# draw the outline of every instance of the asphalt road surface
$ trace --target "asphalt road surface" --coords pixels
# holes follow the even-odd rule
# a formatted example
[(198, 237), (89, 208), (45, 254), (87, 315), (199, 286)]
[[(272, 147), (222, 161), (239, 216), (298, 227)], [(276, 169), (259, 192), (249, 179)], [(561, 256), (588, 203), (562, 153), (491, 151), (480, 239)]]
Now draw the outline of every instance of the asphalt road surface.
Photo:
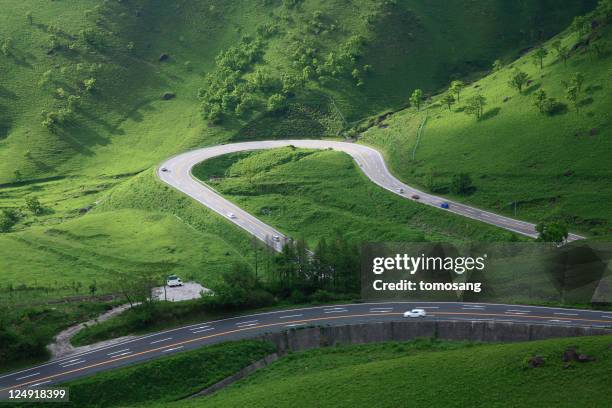
[(424, 319), (455, 320), (488, 320), (599, 327), (610, 327), (612, 323), (612, 312), (529, 306), (448, 302), (386, 302), (331, 305), (260, 313), (201, 323), (143, 336), (110, 346), (72, 355), (31, 368), (8, 374), (0, 375), (0, 396), (5, 395), (10, 388), (43, 387), (106, 370), (168, 355), (223, 341), (235, 340), (307, 325), (339, 325), (388, 321), (404, 319), (402, 313), (416, 307), (425, 309), (429, 315)]
[[(158, 170), (158, 175), (161, 180), (198, 201), (278, 250), (282, 249), (283, 244), (287, 238), (280, 232), (225, 199), (213, 190), (192, 176), (191, 168), (200, 162), (218, 156), (236, 152), (277, 148), (292, 145), (300, 148), (321, 149), (332, 149), (349, 154), (356, 162), (361, 169), (373, 182), (391, 192), (407, 199), (470, 218), (530, 237), (537, 237), (535, 225), (524, 221), (517, 220), (456, 202), (421, 191), (402, 183), (390, 173), (380, 152), (372, 148), (354, 143), (320, 140), (274, 140), (272, 141), (258, 141), (219, 145), (190, 151), (173, 157), (162, 164)], [(574, 234), (570, 234), (567, 241), (574, 241), (585, 237)], [(448, 209), (441, 208), (443, 203), (448, 204)], [(236, 218), (229, 218), (231, 213)], [(418, 199), (412, 198), (418, 195)]]

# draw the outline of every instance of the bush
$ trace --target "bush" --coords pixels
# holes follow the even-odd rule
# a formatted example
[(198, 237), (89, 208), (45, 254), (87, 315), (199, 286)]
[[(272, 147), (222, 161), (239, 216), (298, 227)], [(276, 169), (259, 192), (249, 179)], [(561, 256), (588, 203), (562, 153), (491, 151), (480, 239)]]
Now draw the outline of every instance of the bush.
[(0, 214), (0, 233), (5, 233), (10, 231), (14, 225), (19, 221), (19, 217), (18, 213), (14, 210), (8, 209), (4, 209)]
[(451, 193), (461, 195), (466, 195), (472, 193), (474, 189), (471, 178), (469, 174), (463, 173), (453, 175), (451, 182)]

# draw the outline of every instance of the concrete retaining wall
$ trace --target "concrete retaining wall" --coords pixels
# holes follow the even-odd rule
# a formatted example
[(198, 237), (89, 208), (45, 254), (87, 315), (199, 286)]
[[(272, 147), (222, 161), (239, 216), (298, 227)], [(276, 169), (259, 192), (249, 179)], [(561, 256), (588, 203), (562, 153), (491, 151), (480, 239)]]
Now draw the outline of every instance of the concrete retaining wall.
[(361, 344), (390, 341), (406, 341), (418, 338), (436, 338), (444, 340), (458, 340), (480, 342), (517, 342), (566, 337), (612, 334), (612, 329), (601, 328), (520, 323), (488, 321), (413, 321), (385, 322), (337, 326), (314, 327), (295, 329), (280, 333), (272, 333), (264, 335), (263, 339), (270, 341), (276, 346), (279, 354), (341, 344)]

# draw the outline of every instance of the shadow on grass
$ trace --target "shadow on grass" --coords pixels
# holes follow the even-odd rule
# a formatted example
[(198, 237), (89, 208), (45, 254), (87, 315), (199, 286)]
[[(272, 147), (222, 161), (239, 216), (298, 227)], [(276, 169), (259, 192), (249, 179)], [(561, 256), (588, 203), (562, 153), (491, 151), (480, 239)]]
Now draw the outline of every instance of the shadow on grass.
[(495, 108), (491, 109), (483, 113), (481, 117), (480, 116), (479, 121), (483, 121), (494, 117), (498, 115), (501, 110), (500, 106)]
[(523, 91), (524, 96), (525, 95), (529, 95), (541, 88), (541, 84), (539, 83), (533, 83)]

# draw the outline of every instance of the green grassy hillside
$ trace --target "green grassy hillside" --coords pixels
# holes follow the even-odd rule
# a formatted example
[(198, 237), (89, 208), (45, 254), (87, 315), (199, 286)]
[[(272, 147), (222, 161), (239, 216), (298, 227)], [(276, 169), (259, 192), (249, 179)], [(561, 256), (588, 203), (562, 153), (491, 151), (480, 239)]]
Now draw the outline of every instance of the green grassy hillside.
[[(0, 41), (6, 46), (0, 59), (0, 130), (0, 182), (62, 174), (84, 175), (117, 174), (140, 170), (173, 153), (201, 143), (211, 143), (233, 137), (287, 137), (282, 131), (301, 129), (294, 124), (307, 125), (309, 135), (322, 135), (338, 129), (338, 114), (325, 95), (334, 97), (347, 120), (405, 103), (407, 92), (419, 83), (432, 91), (441, 87), (449, 77), (479, 72), (500, 55), (510, 55), (542, 38), (555, 34), (576, 15), (592, 7), (595, 1), (566, 0), (561, 4), (545, 0), (513, 6), (499, 0), (482, 3), (458, 0), (439, 8), (423, 0), (400, 2), (376, 0), (292, 1), (243, 1), (227, 2), (215, 0), (165, 2), (152, 0), (137, 0), (122, 2), (89, 0), (44, 2), (7, 0), (3, 5)], [(264, 134), (266, 118), (255, 115), (226, 121), (224, 125), (209, 129), (199, 115), (198, 89), (206, 85), (201, 74), (215, 71), (215, 56), (239, 44), (244, 35), (262, 40), (261, 55), (246, 71), (261, 67), (275, 77), (281, 70), (301, 75), (303, 66), (318, 67), (340, 46), (358, 38), (361, 45), (347, 63), (338, 55), (331, 58), (336, 73), (314, 80), (298, 93), (297, 104), (277, 127)], [(54, 123), (49, 130), (40, 124), (49, 117)], [(161, 100), (166, 91), (177, 95), (173, 100)], [(91, 90), (85, 81), (96, 79)], [(355, 85), (360, 78), (364, 86)]]
[[(244, 255), (249, 241), (243, 233), (155, 182), (150, 172), (139, 173), (172, 154), (199, 145), (246, 138), (291, 137), (317, 137), (334, 135), (349, 121), (380, 110), (403, 105), (410, 90), (417, 84), (432, 92), (443, 86), (449, 77), (477, 76), (499, 54), (507, 57), (564, 27), (574, 15), (593, 7), (594, 2), (567, 1), (562, 4), (542, 0), (518, 7), (499, 0), (484, 3), (456, 0), (442, 8), (421, 0), (402, 2), (371, 0), (222, 2), (217, 0), (164, 2), (151, 0), (115, 1), (45, 2), (6, 0), (0, 26), (0, 182), (0, 209), (17, 209), (20, 214), (13, 233), (0, 235), (3, 269), (11, 284), (42, 285), (66, 280), (85, 281), (120, 267), (129, 270), (151, 266), (145, 258), (161, 269), (194, 276), (204, 276), (200, 269), (214, 270), (233, 250)], [(202, 119), (198, 89), (208, 87), (204, 74), (225, 78), (227, 67), (238, 67), (238, 89), (252, 83), (270, 82), (253, 90), (253, 106), (242, 114), (229, 114), (217, 125)], [(390, 229), (388, 236), (407, 238), (423, 235), (440, 238), (458, 233), (436, 224), (424, 209), (401, 210), (420, 213), (408, 230), (384, 222)], [(269, 112), (259, 103), (278, 87), (279, 80), (288, 99), (286, 108)], [(141, 220), (164, 219), (149, 231), (154, 239), (121, 239), (123, 225), (134, 238)], [(202, 248), (171, 250), (175, 246), (199, 236), (206, 240), (207, 256), (190, 256)], [(351, 215), (345, 201), (342, 227), (356, 228), (366, 217)], [(24, 208), (26, 199), (37, 197), (44, 209), (36, 215)], [(293, 87), (283, 72), (309, 79)], [(286, 229), (295, 235), (319, 235), (313, 231), (297, 231), (304, 223)], [(244, 52), (257, 48), (250, 64), (243, 66)], [(18, 255), (23, 251), (32, 251), (28, 261)], [(351, 234), (363, 237), (363, 226)], [(381, 227), (375, 237), (385, 238)], [(159, 215), (163, 212), (181, 219)], [(380, 220), (385, 210), (378, 208)]]
[[(85, 302), (89, 285), (96, 280), (98, 295), (115, 290), (106, 283), (114, 272), (176, 273), (208, 284), (235, 263), (251, 263), (249, 236), (231, 224), (156, 180), (152, 168), (168, 156), (199, 146), (255, 138), (336, 137), (344, 134), (366, 117), (404, 108), (413, 89), (420, 86), (426, 95), (435, 95), (452, 79), (480, 79), (497, 57), (510, 62), (530, 47), (558, 33), (578, 15), (593, 9), (595, 0), (538, 0), (526, 2), (454, 0), (438, 5), (426, 0), (235, 0), (126, 0), (59, 0), (55, 1), (3, 0), (0, 16), (0, 223), (5, 231), (6, 210), (10, 210), (10, 232), (0, 232), (0, 301), (12, 309), (74, 295)], [(388, 120), (389, 128), (368, 130), (362, 141), (382, 146), (399, 177), (418, 184), (432, 169), (441, 194), (451, 173), (469, 171), (478, 189), (466, 200), (508, 213), (507, 201), (519, 201), (518, 216), (525, 219), (560, 218), (591, 234), (606, 234), (610, 213), (598, 203), (609, 199), (609, 170), (602, 165), (609, 150), (607, 123), (609, 51), (591, 60), (579, 49), (565, 67), (551, 56), (545, 60), (544, 79), (536, 77), (535, 68), (525, 63), (537, 86), (542, 80), (549, 95), (560, 98), (559, 79), (578, 69), (586, 75), (584, 104), (579, 115), (571, 111), (535, 122), (530, 98), (503, 90), (510, 67), (482, 80), (488, 101), (486, 117), (477, 124), (463, 115), (433, 108), (414, 164), (407, 157), (422, 115), (408, 109)], [(332, 231), (312, 218), (333, 220), (332, 227), (355, 239), (455, 239), (471, 235), (483, 240), (498, 239), (503, 232), (455, 217), (441, 218), (433, 210), (408, 205), (368, 184), (345, 156), (322, 152), (260, 172), (257, 198), (240, 177), (223, 181), (236, 190), (236, 199), (256, 213), (287, 190), (305, 182), (302, 199), (288, 199), (284, 208), (301, 216), (257, 214), (292, 234), (313, 240)], [(334, 189), (342, 194), (325, 196), (323, 189)], [(541, 137), (552, 128), (562, 133)], [(510, 134), (508, 128), (521, 130), (520, 135)], [(333, 170), (344, 177), (329, 177)]]
[(475, 240), (490, 241), (511, 239), (513, 234), (461, 217), (449, 214), (400, 198), (373, 184), (359, 169), (350, 156), (340, 152), (297, 149), (287, 148), (250, 153), (242, 153), (223, 156), (203, 162), (193, 169), (194, 175), (211, 186), (217, 191), (249, 212), (293, 237), (304, 237), (313, 249), (321, 238), (339, 235), (355, 242), (374, 242), (387, 241), (396, 242), (429, 240), (434, 241), (461, 241), (468, 237)]
[[(439, 347), (407, 343), (342, 347), (316, 350), (291, 355), (235, 384), (208, 397), (166, 405), (172, 407), (310, 407), (314, 405), (322, 407), (511, 407), (522, 406), (547, 407), (606, 406), (609, 402), (609, 372), (612, 368), (611, 336), (541, 341), (517, 344), (494, 344), (469, 347)], [(595, 358), (595, 362), (571, 363), (566, 370), (562, 361), (563, 351), (569, 346), (576, 346), (578, 351)], [(536, 355), (544, 357), (544, 366), (529, 369), (527, 360)]]
[[(383, 148), (395, 174), (407, 181), (439, 193), (452, 195), (449, 191), (451, 176), (464, 172), (471, 176), (475, 189), (474, 194), (452, 198), (509, 215), (532, 221), (552, 220), (565, 222), (574, 230), (593, 236), (610, 236), (612, 229), (612, 209), (606, 203), (612, 200), (612, 168), (610, 164), (612, 149), (612, 123), (609, 116), (612, 103), (612, 61), (609, 48), (612, 37), (612, 28), (609, 24), (598, 28), (590, 38), (593, 44), (588, 48), (579, 42), (576, 34), (569, 29), (543, 45), (549, 52), (543, 60), (543, 68), (533, 62), (533, 50), (516, 61), (503, 60), (508, 63), (498, 71), (468, 85), (460, 95), (460, 100), (449, 108), (441, 101), (445, 94), (434, 97), (418, 112), (414, 107), (397, 113), (364, 133), (360, 141)], [(479, 94), (486, 99), (483, 115), (479, 120), (462, 112), (469, 98)], [(567, 99), (565, 82), (571, 82), (577, 72), (584, 78), (577, 106)], [(537, 94), (543, 90), (549, 98), (556, 98), (558, 112), (551, 114), (541, 113), (535, 105)], [(518, 69), (526, 73), (530, 80), (521, 94), (507, 83)], [(557, 40), (571, 51), (566, 64), (558, 55), (553, 45)], [(418, 128), (427, 117), (416, 151)]]

